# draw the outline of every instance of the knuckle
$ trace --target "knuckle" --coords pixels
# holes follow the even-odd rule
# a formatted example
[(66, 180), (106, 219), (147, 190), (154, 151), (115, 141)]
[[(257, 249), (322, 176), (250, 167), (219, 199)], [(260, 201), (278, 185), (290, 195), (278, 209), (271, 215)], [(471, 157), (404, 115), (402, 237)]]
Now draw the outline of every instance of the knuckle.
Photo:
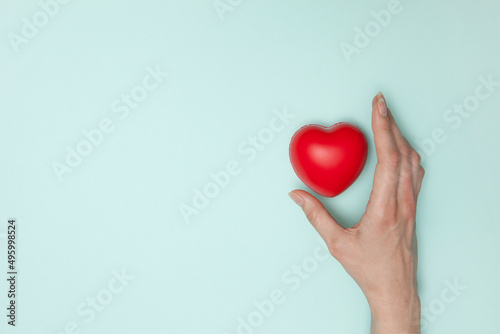
[(405, 144), (406, 145), (401, 145), (401, 147), (399, 149), (401, 155), (406, 158), (410, 158), (411, 154), (411, 150), (409, 146)]
[(403, 187), (407, 189), (411, 189), (412, 185), (412, 172), (411, 165), (409, 164), (405, 164), (400, 167), (400, 171), (399, 175), (401, 183), (401, 187)]
[(411, 160), (413, 164), (413, 165), (417, 166), (420, 165), (421, 161), (421, 157), (419, 153), (413, 150), (411, 153)]

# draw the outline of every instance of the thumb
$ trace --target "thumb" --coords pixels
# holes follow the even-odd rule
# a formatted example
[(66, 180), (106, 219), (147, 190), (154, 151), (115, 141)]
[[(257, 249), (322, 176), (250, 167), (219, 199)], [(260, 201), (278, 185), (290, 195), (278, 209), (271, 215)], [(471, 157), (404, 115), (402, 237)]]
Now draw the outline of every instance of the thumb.
[(320, 201), (310, 194), (302, 190), (294, 190), (288, 194), (295, 203), (301, 207), (309, 221), (323, 239), (329, 248), (335, 244), (344, 233), (344, 228), (338, 224), (336, 220), (329, 214)]

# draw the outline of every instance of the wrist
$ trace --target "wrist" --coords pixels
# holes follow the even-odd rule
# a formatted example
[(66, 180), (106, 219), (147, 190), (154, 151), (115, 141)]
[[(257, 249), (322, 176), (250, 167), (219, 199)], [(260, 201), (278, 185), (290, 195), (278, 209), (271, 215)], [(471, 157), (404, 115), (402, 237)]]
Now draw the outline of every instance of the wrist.
[(376, 299), (376, 303), (370, 303), (370, 307), (372, 318), (371, 334), (376, 334), (380, 333), (389, 334), (409, 334), (420, 333), (420, 300), (416, 292), (406, 296), (400, 296), (396, 297), (392, 296), (387, 296)]

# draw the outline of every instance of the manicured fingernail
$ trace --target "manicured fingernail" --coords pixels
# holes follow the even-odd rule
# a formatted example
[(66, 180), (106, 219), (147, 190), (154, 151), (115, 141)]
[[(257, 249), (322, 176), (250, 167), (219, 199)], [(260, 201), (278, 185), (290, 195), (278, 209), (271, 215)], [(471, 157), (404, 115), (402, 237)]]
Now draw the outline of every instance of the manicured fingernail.
[(298, 205), (299, 205), (301, 208), (304, 203), (304, 200), (298, 195), (292, 192), (290, 192), (289, 195), (292, 200)]
[(387, 109), (385, 101), (386, 100), (382, 97), (383, 98), (379, 98), (378, 103), (378, 108), (381, 115), (385, 117), (387, 116)]

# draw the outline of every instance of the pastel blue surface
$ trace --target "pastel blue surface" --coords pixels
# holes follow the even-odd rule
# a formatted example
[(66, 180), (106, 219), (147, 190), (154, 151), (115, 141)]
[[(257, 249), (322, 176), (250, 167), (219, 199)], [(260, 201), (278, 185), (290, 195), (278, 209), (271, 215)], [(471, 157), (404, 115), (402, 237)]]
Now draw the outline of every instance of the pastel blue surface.
[[(371, 98), (382, 90), (403, 133), (422, 154), (426, 174), (418, 207), (419, 281), (424, 333), (498, 333), (499, 294), (498, 290), (499, 218), (498, 134), (500, 93), (500, 2), (495, 0), (467, 1), (368, 1), (346, 2), (205, 0), (151, 2), (129, 1), (30, 1), (0, 3), (0, 169), (0, 269), (7, 275), (6, 234), (8, 217), (18, 220), (18, 269), (17, 328), (7, 325), (7, 280), (0, 282), (1, 333), (197, 333), (212, 334), (259, 333), (368, 333), (370, 321), (369, 309), (361, 290), (333, 258), (325, 258), (320, 238), (286, 193), (296, 188), (308, 189), (295, 176), (288, 159), (288, 142), (297, 128), (310, 123), (329, 125), (343, 120), (360, 125), (369, 140), (369, 157), (364, 171), (352, 187), (335, 199), (320, 199), (344, 226), (352, 226), (363, 214), (370, 192), (376, 160), (371, 129)], [(212, 196), (204, 201), (199, 192)]]

